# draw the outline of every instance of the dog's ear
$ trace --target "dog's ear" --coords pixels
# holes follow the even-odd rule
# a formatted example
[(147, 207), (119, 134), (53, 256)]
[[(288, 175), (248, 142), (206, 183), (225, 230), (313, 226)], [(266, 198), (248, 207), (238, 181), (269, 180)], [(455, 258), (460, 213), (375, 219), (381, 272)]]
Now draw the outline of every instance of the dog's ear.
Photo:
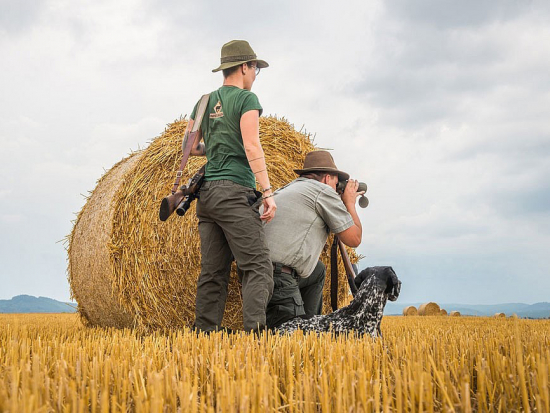
[(388, 273), (388, 288), (386, 292), (390, 301), (396, 301), (400, 293), (401, 283), (392, 267), (387, 267), (386, 270)]

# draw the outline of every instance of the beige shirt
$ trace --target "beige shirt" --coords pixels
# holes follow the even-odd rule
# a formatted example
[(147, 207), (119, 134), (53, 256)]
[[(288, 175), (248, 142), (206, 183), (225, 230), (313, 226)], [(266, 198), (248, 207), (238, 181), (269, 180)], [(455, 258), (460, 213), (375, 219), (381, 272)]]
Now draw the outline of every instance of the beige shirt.
[(353, 219), (345, 207), (340, 197), (334, 189), (330, 186), (312, 179), (304, 178), (298, 178), (274, 193), (275, 201), (277, 205), (277, 209), (274, 219), (265, 225), (266, 242), (270, 252), (271, 260), (294, 268), (301, 277), (308, 277), (313, 272), (330, 232), (339, 233), (354, 225)]

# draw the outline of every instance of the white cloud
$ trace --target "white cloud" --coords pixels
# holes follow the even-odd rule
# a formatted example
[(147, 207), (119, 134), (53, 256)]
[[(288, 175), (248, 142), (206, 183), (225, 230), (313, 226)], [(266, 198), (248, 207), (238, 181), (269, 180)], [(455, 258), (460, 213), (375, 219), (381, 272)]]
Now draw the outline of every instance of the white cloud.
[[(542, 2), (436, 1), (354, 1), (341, 8), (324, 1), (251, 3), (244, 11), (211, 0), (197, 3), (139, 1), (46, 1), (39, 4), (10, 0), (0, 5), (1, 89), (5, 98), (0, 103), (0, 209), (5, 277), (16, 274), (26, 282), (12, 285), (4, 294), (28, 293), (55, 296), (55, 290), (66, 291), (64, 250), (56, 241), (70, 231), (70, 220), (84, 202), (80, 194), (92, 189), (103, 172), (131, 151), (144, 146), (178, 116), (187, 114), (201, 94), (221, 85), (221, 75), (209, 72), (218, 62), (220, 45), (233, 38), (248, 38), (259, 56), (271, 63), (253, 86), (267, 114), (276, 114), (313, 133), (319, 146), (333, 148), (337, 165), (369, 184), (370, 207), (360, 212), (364, 225), (364, 242), (358, 251), (367, 257), (362, 265), (393, 264), (405, 280), (404, 297), (410, 300), (468, 298), (482, 302), (487, 299), (483, 291), (470, 291), (476, 281), (488, 286), (498, 281), (500, 296), (525, 302), (547, 299), (543, 291), (550, 289), (550, 281), (541, 281), (536, 292), (526, 286), (550, 264), (544, 249), (550, 242), (550, 131), (548, 127), (550, 46), (542, 40), (550, 36), (548, 6)], [(32, 229), (38, 234), (32, 246), (46, 253), (47, 258), (35, 256), (22, 265), (11, 258), (29, 250), (28, 242), (21, 234)], [(30, 275), (42, 272), (52, 289), (28, 291)], [(38, 195), (40, 208), (14, 201), (24, 199), (30, 190)], [(25, 219), (13, 222), (18, 214)]]

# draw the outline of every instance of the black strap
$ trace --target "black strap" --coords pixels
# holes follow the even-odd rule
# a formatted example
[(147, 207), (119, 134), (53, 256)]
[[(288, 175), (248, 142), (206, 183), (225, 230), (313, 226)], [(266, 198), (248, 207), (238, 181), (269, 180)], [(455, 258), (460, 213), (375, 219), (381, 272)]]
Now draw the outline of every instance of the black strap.
[(276, 275), (274, 274), (280, 275), (282, 272), (282, 264), (278, 262), (274, 262), (272, 263), (274, 268), (273, 274)]
[(330, 260), (331, 264), (331, 285), (330, 290), (331, 302), (331, 306), (334, 312), (338, 309), (338, 255), (338, 238), (335, 234), (334, 239), (331, 248), (331, 256)]

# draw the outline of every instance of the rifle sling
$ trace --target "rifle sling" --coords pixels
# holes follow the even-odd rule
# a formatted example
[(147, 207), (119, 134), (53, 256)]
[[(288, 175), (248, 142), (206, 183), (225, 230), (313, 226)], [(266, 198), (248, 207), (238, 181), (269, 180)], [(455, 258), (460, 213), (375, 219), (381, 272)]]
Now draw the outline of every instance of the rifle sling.
[(194, 141), (202, 123), (202, 120), (206, 110), (208, 103), (209, 98), (209, 94), (206, 94), (201, 97), (195, 116), (195, 118), (191, 132), (187, 127), (183, 140), (182, 145), (183, 153), (179, 168), (176, 174), (176, 179), (173, 186), (171, 193), (173, 194), (177, 191), (181, 178), (183, 174), (183, 170), (186, 164), (193, 146)]

